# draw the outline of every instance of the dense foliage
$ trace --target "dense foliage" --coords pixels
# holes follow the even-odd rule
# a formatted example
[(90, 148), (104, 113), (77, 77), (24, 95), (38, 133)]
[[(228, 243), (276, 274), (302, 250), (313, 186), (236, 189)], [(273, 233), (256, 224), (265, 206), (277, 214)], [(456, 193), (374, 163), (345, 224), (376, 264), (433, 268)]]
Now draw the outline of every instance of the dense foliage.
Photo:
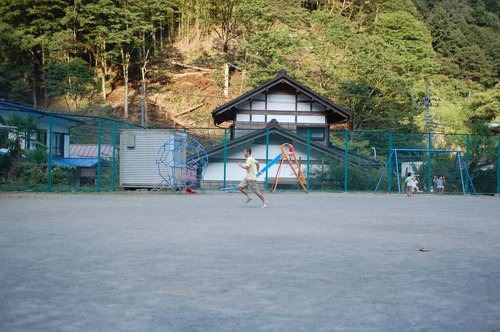
[[(415, 102), (424, 95), (425, 82), (432, 83), (431, 94), (441, 99), (439, 106), (432, 109), (432, 120), (438, 130), (461, 131), (471, 128), (483, 131), (485, 122), (500, 121), (500, 37), (499, 2), (494, 0), (212, 0), (4, 0), (0, 5), (0, 98), (49, 108), (53, 98), (62, 98), (71, 110), (79, 111), (83, 99), (101, 98), (105, 100), (110, 91), (119, 85), (124, 86), (126, 96), (130, 80), (136, 82), (142, 80), (141, 71), (153, 58), (157, 63), (176, 52), (172, 46), (178, 40), (198, 41), (213, 37), (215, 41), (210, 54), (201, 54), (194, 62), (222, 70), (221, 63), (230, 62), (250, 77), (250, 87), (269, 79), (281, 68), (326, 96), (348, 108), (353, 115), (350, 125), (351, 129), (373, 129), (418, 130), (423, 128), (423, 111)], [(128, 118), (127, 98), (123, 99), (123, 117)], [(152, 78), (160, 75), (159, 66), (150, 68)]]

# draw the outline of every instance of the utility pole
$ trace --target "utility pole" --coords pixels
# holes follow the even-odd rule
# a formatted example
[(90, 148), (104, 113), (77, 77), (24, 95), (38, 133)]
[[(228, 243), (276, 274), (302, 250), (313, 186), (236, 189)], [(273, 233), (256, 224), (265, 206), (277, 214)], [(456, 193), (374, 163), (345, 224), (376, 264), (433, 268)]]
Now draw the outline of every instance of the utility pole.
[(420, 106), (424, 106), (425, 108), (425, 128), (427, 139), (427, 149), (431, 149), (432, 148), (431, 143), (429, 139), (429, 136), (433, 130), (434, 125), (431, 125), (431, 121), (430, 108), (438, 105), (433, 103), (434, 102), (440, 100), (437, 98), (430, 97), (430, 93), (429, 89), (432, 84), (433, 83), (426, 82), (426, 89), (425, 96), (426, 97), (417, 99), (417, 105)]
[(429, 134), (430, 132), (429, 124), (430, 106), (431, 101), (430, 103), (429, 86), (429, 84), (430, 83), (426, 82), (426, 89), (425, 98), (424, 100), (426, 113), (425, 116), (426, 134)]
[(432, 102), (439, 100), (436, 98), (431, 98), (430, 96), (429, 87), (433, 84), (426, 81), (426, 88), (425, 97), (417, 99), (417, 106), (425, 106), (425, 115), (426, 145), (426, 149), (428, 150), (426, 154), (427, 158), (427, 190), (430, 194), (432, 185), (431, 175), (432, 171), (432, 161), (431, 154), (429, 151), (433, 149), (432, 138), (433, 125), (431, 129), (431, 122), (430, 107), (437, 106)]

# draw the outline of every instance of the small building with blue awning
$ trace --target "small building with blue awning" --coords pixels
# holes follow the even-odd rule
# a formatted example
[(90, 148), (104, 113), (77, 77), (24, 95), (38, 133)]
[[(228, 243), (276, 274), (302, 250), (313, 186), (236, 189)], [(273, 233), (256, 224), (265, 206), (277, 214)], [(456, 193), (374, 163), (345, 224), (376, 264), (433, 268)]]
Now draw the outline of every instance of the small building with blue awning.
[[(38, 142), (48, 147), (50, 142), (49, 131), (50, 133), (50, 113), (30, 107), (2, 101), (0, 101), (0, 115), (5, 122), (9, 122), (12, 117), (16, 116), (20, 118), (32, 118), (36, 119), (37, 125), (37, 129), (31, 131), (23, 141), (22, 145), (24, 149), (35, 149)], [(53, 123), (52, 124), (52, 156), (55, 158), (66, 158), (70, 156), (70, 128), (84, 124), (84, 122), (76, 118), (57, 114), (52, 114)]]

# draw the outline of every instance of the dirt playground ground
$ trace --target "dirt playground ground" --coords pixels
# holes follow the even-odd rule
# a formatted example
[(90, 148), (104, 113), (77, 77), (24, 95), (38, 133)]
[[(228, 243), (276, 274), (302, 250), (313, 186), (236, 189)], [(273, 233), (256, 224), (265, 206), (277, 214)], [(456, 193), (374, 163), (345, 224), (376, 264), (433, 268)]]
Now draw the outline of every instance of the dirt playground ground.
[[(0, 193), (0, 331), (488, 331), (500, 331), (500, 198), (418, 195), (409, 199), (402, 195), (303, 193), (268, 194), (270, 206), (262, 210), (256, 198), (246, 206), (242, 195), (229, 193), (215, 193), (188, 195), (136, 193), (96, 194)], [(417, 251), (421, 247), (429, 248), (428, 252)]]

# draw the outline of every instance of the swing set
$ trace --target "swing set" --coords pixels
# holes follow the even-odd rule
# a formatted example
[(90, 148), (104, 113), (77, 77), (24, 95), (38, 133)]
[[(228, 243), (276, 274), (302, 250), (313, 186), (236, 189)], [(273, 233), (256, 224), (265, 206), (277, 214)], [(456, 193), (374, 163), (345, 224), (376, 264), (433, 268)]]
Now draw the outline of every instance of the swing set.
[[(473, 194), (477, 195), (473, 182), (471, 178), (468, 165), (463, 158), (461, 150), (433, 149), (419, 149), (401, 148), (391, 149), (389, 157), (381, 174), (374, 191), (376, 193), (379, 189), (385, 174), (388, 173), (389, 181), (389, 187), (391, 187), (393, 173), (393, 169), (395, 168), (398, 187), (398, 193), (401, 193), (401, 180), (402, 176), (400, 172), (400, 164), (402, 168), (403, 166), (401, 155), (411, 155), (412, 153), (425, 154), (428, 156), (427, 164), (429, 188), (430, 190), (430, 175), (432, 163), (431, 162), (431, 156), (434, 154), (450, 154), (454, 156), (452, 171), (452, 179), (455, 168), (458, 166), (460, 177), (460, 182), (461, 192), (466, 196), (468, 189), (466, 184), (470, 184)], [(422, 165), (425, 163), (420, 161), (418, 162), (409, 162), (408, 164), (413, 167), (417, 164)]]

